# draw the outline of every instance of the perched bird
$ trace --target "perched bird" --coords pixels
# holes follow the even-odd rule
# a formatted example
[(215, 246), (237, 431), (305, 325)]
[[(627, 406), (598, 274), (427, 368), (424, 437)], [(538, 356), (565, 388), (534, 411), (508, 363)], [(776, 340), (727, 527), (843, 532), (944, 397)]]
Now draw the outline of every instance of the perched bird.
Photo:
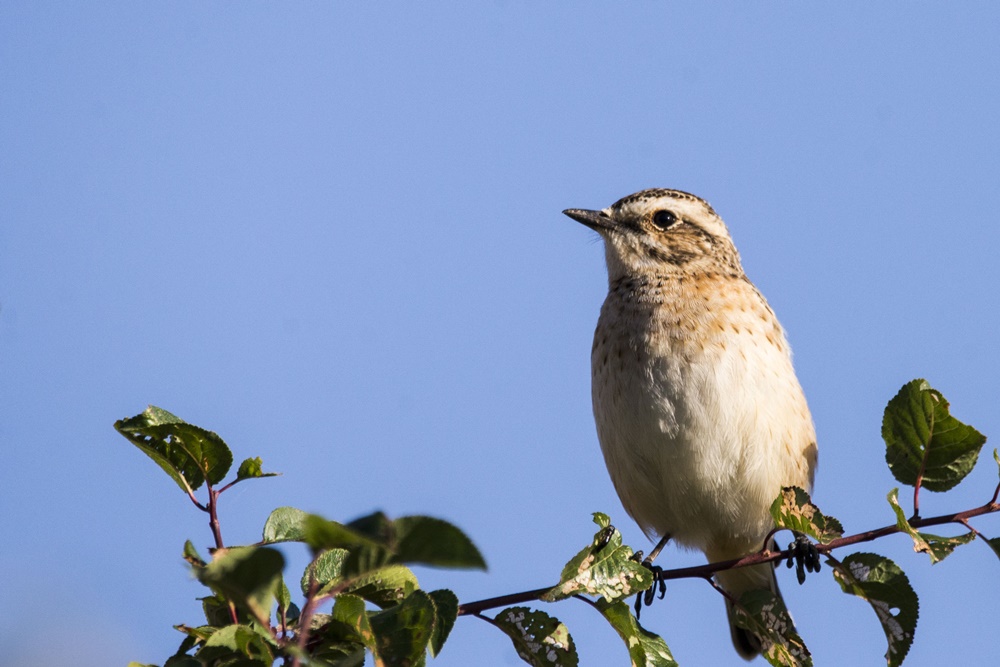
[[(803, 392), (795, 374), (785, 334), (767, 301), (747, 277), (724, 222), (706, 201), (689, 193), (668, 189), (649, 189), (630, 195), (602, 210), (569, 209), (563, 213), (598, 232), (604, 240), (609, 287), (596, 328), (592, 351), (592, 401), (599, 440), (611, 479), (626, 511), (649, 537), (662, 537), (654, 554), (670, 540), (703, 551), (710, 562), (736, 558), (757, 551), (774, 525), (768, 509), (784, 485), (811, 489), (818, 455), (814, 427)], [(747, 590), (768, 589), (779, 595), (771, 564), (718, 572), (715, 579), (737, 601)], [(760, 639), (735, 625), (732, 604), (726, 600), (734, 647), (748, 660), (760, 653)]]

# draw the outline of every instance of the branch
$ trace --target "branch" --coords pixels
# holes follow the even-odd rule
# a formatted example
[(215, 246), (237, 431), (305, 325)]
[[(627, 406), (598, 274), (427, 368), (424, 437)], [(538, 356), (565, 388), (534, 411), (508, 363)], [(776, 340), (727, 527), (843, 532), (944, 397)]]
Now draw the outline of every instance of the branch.
[[(696, 566), (663, 570), (657, 575), (660, 580), (670, 580), (688, 578), (710, 579), (715, 572), (785, 560), (794, 554), (792, 549), (776, 551), (764, 550), (739, 558)], [(550, 590), (552, 586), (461, 604), (457, 615), (479, 615), (483, 610), (537, 600), (541, 595)], [(920, 519), (910, 520), (911, 527), (918, 528), (951, 523), (966, 525), (968, 520), (975, 517), (1000, 511), (1000, 504), (996, 501), (1000, 491), (1000, 486), (990, 503), (979, 507), (955, 513)], [(819, 552), (827, 554), (836, 549), (860, 543), (871, 541), (893, 534), (903, 532), (893, 523), (884, 527), (840, 538), (816, 545)]]

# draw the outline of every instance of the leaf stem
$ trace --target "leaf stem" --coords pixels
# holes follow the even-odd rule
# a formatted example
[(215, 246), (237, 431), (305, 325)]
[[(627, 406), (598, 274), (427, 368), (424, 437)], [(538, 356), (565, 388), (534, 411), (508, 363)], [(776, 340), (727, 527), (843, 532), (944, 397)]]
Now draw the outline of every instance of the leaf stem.
[(319, 589), (319, 584), (316, 579), (312, 566), (310, 568), (310, 581), (305, 604), (301, 612), (298, 623), (298, 633), (297, 644), (298, 650), (292, 660), (291, 667), (300, 667), (302, 654), (304, 655), (306, 646), (308, 642), (309, 631), (310, 625), (318, 603), (316, 596)]

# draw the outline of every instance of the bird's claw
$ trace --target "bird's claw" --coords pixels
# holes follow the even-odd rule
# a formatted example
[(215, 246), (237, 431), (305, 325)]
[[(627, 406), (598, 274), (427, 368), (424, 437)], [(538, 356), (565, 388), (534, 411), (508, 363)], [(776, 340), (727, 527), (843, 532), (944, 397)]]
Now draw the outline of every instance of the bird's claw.
[(788, 569), (795, 566), (797, 579), (800, 585), (805, 582), (806, 572), (819, 572), (821, 568), (820, 553), (815, 544), (811, 542), (805, 534), (795, 533), (795, 539), (789, 546), (790, 553), (786, 561)]
[[(642, 607), (651, 605), (658, 590), (660, 599), (664, 599), (666, 592), (666, 582), (661, 576), (663, 569), (659, 566), (654, 564), (648, 559), (643, 559), (640, 564), (650, 571), (653, 577), (653, 584), (647, 589), (637, 594), (634, 605), (635, 615), (637, 621), (640, 617)], [(638, 561), (643, 558), (641, 551), (633, 555), (632, 559)]]

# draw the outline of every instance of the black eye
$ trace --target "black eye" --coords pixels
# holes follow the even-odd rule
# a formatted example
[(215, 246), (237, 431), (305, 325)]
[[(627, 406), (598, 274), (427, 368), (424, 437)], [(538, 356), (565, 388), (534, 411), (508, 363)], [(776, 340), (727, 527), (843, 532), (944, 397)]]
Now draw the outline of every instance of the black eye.
[(678, 218), (672, 211), (666, 210), (659, 210), (654, 213), (652, 220), (657, 227), (663, 230), (667, 230), (678, 222)]

